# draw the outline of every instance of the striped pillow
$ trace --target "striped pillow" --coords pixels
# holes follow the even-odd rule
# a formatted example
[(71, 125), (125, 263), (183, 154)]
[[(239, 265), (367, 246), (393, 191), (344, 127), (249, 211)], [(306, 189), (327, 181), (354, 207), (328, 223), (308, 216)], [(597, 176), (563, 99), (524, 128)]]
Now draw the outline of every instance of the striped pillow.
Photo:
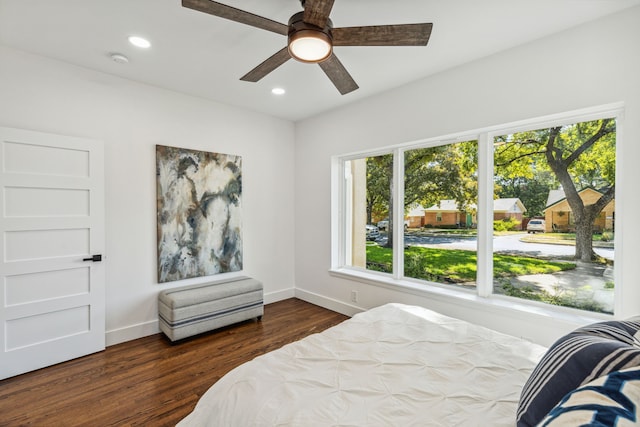
[(542, 427), (568, 427), (581, 426), (618, 427), (638, 425), (640, 412), (640, 368), (633, 368), (626, 370), (613, 372), (606, 376), (597, 379), (569, 393), (560, 402), (538, 426)]
[(517, 427), (536, 426), (566, 394), (582, 385), (611, 372), (640, 365), (640, 316), (625, 321), (606, 321), (579, 328), (556, 341), (550, 348), (536, 367), (522, 390), (517, 415)]

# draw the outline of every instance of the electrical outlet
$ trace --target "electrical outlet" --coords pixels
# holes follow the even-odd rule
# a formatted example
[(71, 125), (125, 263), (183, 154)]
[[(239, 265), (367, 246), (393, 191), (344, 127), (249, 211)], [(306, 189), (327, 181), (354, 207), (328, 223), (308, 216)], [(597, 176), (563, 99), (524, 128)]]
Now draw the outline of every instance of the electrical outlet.
[(358, 301), (358, 291), (354, 290), (352, 290), (351, 293), (351, 302), (357, 303)]

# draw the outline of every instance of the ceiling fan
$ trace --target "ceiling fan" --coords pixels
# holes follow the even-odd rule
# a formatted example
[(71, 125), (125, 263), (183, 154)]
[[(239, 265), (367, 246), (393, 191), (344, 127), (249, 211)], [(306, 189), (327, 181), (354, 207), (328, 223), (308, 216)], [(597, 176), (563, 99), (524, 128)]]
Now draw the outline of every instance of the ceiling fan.
[(293, 14), (287, 25), (211, 0), (182, 0), (182, 6), (213, 15), (287, 36), (288, 45), (267, 59), (245, 75), (240, 80), (252, 82), (258, 81), (293, 57), (302, 62), (318, 64), (343, 96), (359, 88), (357, 84), (333, 52), (333, 46), (425, 46), (428, 42), (432, 28), (432, 23), (369, 26), (334, 28), (329, 16), (335, 0), (300, 0), (304, 11)]

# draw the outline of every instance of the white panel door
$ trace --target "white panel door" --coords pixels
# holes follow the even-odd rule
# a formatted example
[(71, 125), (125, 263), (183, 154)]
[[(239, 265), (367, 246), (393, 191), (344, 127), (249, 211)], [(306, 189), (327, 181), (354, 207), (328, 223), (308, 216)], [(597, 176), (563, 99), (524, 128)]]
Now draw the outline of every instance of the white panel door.
[(0, 379), (16, 375), (105, 349), (105, 313), (104, 264), (91, 257), (104, 254), (104, 164), (102, 143), (92, 140), (0, 127), (0, 324)]

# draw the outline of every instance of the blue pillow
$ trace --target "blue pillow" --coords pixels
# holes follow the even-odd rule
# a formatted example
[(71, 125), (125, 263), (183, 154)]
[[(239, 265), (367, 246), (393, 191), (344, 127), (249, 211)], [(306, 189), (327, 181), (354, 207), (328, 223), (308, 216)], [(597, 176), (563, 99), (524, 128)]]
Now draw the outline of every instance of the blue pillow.
[(567, 393), (595, 379), (626, 368), (640, 366), (640, 344), (638, 331), (640, 330), (640, 316), (626, 321), (606, 321), (579, 328), (556, 341), (545, 354), (532, 373), (522, 391), (517, 412), (517, 427), (535, 427)]
[(543, 427), (571, 427), (575, 426), (606, 427), (635, 425), (639, 422), (640, 410), (640, 368), (633, 368), (626, 370), (613, 372), (606, 376), (597, 379), (571, 392), (563, 398), (559, 404), (554, 408), (550, 412), (538, 426)]

